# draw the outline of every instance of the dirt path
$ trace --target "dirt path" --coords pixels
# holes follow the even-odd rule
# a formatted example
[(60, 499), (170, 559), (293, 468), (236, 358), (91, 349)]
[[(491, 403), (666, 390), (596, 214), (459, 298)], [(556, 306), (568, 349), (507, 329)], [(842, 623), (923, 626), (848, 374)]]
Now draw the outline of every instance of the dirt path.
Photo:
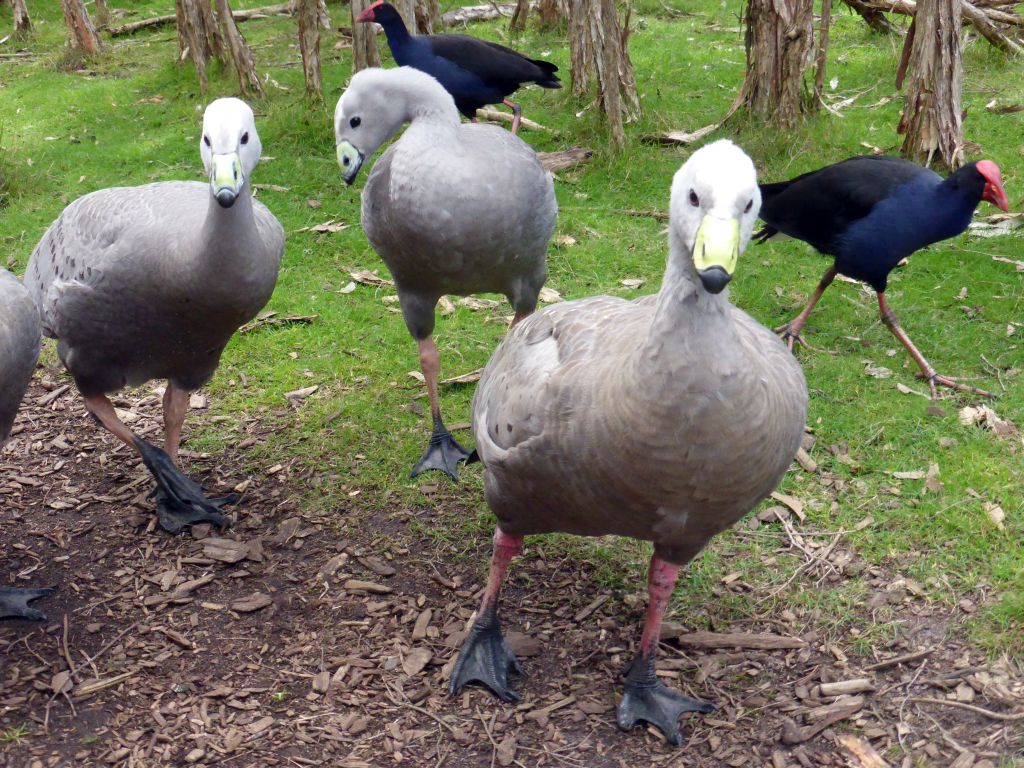
[[(861, 564), (840, 549), (800, 575), (810, 584), (821, 577), (865, 579), (878, 597), (864, 606), (865, 621), (892, 621), (891, 641), (868, 656), (855, 655), (853, 638), (825, 638), (809, 618), (782, 605), (771, 614), (728, 625), (707, 605), (712, 624), (732, 638), (708, 637), (709, 648), (668, 639), (658, 671), (667, 682), (719, 705), (716, 713), (685, 722), (686, 748), (669, 749), (654, 732), (621, 734), (613, 724), (618, 672), (633, 655), (643, 593), (598, 591), (591, 564), (545, 554), (530, 544), (503, 598), (507, 627), (528, 676), (515, 682), (522, 701), (507, 706), (479, 690), (446, 696), (447, 671), (475, 604), (490, 549), (487, 538), (454, 546), (416, 535), (413, 517), (439, 526), (463, 513), (455, 495), (417, 507), (351, 508), (305, 511), (299, 499), (319, 480), (287, 465), (251, 478), (233, 528), (173, 538), (153, 529), (148, 475), (131, 454), (93, 427), (64, 381), (48, 370), (33, 386), (15, 438), (0, 456), (0, 574), (6, 584), (58, 586), (57, 594), (36, 603), (48, 621), (0, 623), (0, 763), (14, 767), (129, 765), (307, 766), (562, 766), (570, 768), (645, 766), (947, 766), (984, 768), (1008, 764), (1023, 747), (1024, 676), (1015, 662), (988, 659), (964, 643), (956, 614), (921, 599), (904, 579)], [(210, 492), (228, 491), (243, 478), (228, 455), (190, 460), (190, 472)], [(119, 402), (136, 415), (135, 428), (159, 434), (155, 395)], [(760, 596), (768, 586), (732, 581), (721, 588)], [(244, 424), (239, 451), (260, 438), (260, 424)], [(755, 643), (743, 633), (769, 634), (768, 648), (734, 647)], [(900, 760), (898, 744), (914, 757)]]

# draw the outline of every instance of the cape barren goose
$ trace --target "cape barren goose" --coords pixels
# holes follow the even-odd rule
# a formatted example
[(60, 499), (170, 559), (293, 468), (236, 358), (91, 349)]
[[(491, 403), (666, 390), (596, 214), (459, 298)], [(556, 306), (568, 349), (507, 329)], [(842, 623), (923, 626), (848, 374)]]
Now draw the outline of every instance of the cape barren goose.
[[(40, 350), (40, 330), (38, 313), (26, 289), (16, 277), (0, 268), (0, 447), (4, 444), (9, 436), (19, 406), (30, 381)], [(51, 593), (52, 589), (14, 589), (0, 588), (0, 618), (22, 618), (36, 620), (44, 619), (45, 615), (27, 605), (31, 601)], [(1, 517), (0, 525), (7, 525)], [(0, 517), (4, 513), (0, 507)]]
[(420, 364), (428, 390), (434, 430), (428, 448), (412, 471), (412, 477), (428, 469), (439, 469), (457, 480), (457, 464), (470, 454), (452, 438), (441, 418), (438, 395), (439, 355), (432, 338), (436, 304), (443, 294), (505, 293), (515, 310), (513, 325), (533, 311), (546, 276), (546, 251), (558, 215), (553, 183), (531, 148), (519, 138), (495, 126), (461, 123), (453, 100), (436, 79), (408, 66), (389, 70), (370, 68), (357, 73), (337, 104), (334, 120), (338, 159), (345, 181), (351, 185), (365, 159), (408, 122), (408, 130), (377, 160), (362, 192), (362, 225), (369, 240), (393, 275), (407, 329), (418, 343)]
[[(219, 506), (232, 498), (211, 500), (175, 466), (181, 431), (191, 392), (211, 379), (223, 349), (238, 327), (254, 317), (271, 297), (283, 252), (284, 236), (280, 223), (263, 204), (253, 200), (249, 178), (260, 158), (261, 146), (250, 107), (237, 98), (212, 101), (205, 111), (199, 147), (209, 182), (171, 181), (97, 191), (72, 202), (49, 228), (31, 256), (26, 281), (41, 314), (45, 335), (58, 339), (58, 353), (83, 396), (87, 408), (105, 428), (139, 452), (156, 483), (160, 525), (171, 533), (201, 521), (223, 524)], [(164, 401), (165, 451), (136, 436), (117, 416), (107, 394), (153, 379), (167, 379)]]
[(520, 551), (524, 535), (558, 531), (589, 536), (622, 535), (654, 542), (649, 574), (649, 601), (638, 655), (625, 672), (625, 693), (616, 713), (619, 727), (626, 730), (643, 720), (658, 727), (670, 743), (682, 744), (677, 719), (685, 711), (708, 712), (711, 707), (663, 686), (654, 673), (659, 629), (680, 568), (705, 547), (711, 537), (736, 522), (776, 487), (798, 449), (805, 420), (807, 390), (802, 371), (782, 341), (730, 303), (724, 289), (750, 237), (760, 201), (753, 163), (728, 140), (698, 150), (675, 175), (671, 194), (669, 259), (660, 293), (632, 302), (606, 296), (551, 306), (520, 323), (500, 345), (484, 371), (473, 403), (473, 429), (485, 473), (485, 499), (498, 518), (489, 578), (479, 613), (452, 673), (451, 692), (476, 680), (507, 701), (517, 698), (508, 686), (508, 669), (520, 670), (500, 631), (497, 608), (499, 590), (510, 559)]

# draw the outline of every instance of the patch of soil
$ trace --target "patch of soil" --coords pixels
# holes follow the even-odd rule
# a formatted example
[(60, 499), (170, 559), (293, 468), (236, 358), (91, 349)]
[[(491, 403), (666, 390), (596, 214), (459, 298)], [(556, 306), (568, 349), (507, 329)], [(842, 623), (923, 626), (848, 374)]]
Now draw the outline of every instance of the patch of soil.
[[(642, 591), (609, 593), (598, 588), (592, 563), (545, 555), (542, 542), (531, 542), (512, 573), (501, 604), (510, 640), (527, 674), (513, 683), (522, 700), (506, 705), (478, 688), (448, 697), (448, 674), (479, 597), (489, 556), (489, 539), (448, 544), (416, 534), (419, 522), (441, 525), (466, 513), (454, 491), (414, 507), (369, 507), (356, 496), (349, 508), (309, 509), (299, 501), (319, 482), (308, 469), (283, 462), (245, 477), (244, 450), (262, 438), (259, 422), (237, 425), (237, 447), (220, 456), (188, 456), (186, 469), (211, 495), (243, 490), (231, 529), (171, 537), (155, 529), (148, 473), (133, 454), (91, 423), (72, 390), (50, 369), (33, 383), (15, 436), (0, 456), (0, 546), (5, 584), (57, 587), (57, 593), (34, 604), (50, 617), (42, 623), (11, 621), (0, 624), (0, 764), (12, 766), (338, 766), (565, 766), (573, 768), (664, 766), (995, 766), (1022, 748), (1024, 673), (1008, 658), (992, 662), (966, 642), (960, 624), (970, 604), (951, 611), (923, 598), (915, 584), (863, 564), (836, 543), (800, 570), (790, 590), (817, 581), (860, 578), (875, 591), (863, 608), (864, 623), (890, 621), (887, 643), (858, 656), (856, 638), (827, 637), (815, 628), (822, 617), (800, 616), (781, 600), (760, 601), (773, 587), (725, 578), (721, 590), (749, 594), (751, 619), (729, 622), (709, 603), (702, 618), (720, 631), (710, 635), (669, 623), (658, 668), (664, 682), (717, 705), (717, 712), (684, 721), (685, 748), (668, 748), (652, 729), (622, 733), (614, 726), (619, 674), (635, 653), (644, 602)], [(159, 398), (145, 393), (118, 401), (140, 433), (160, 437)], [(775, 529), (784, 550), (787, 533)]]

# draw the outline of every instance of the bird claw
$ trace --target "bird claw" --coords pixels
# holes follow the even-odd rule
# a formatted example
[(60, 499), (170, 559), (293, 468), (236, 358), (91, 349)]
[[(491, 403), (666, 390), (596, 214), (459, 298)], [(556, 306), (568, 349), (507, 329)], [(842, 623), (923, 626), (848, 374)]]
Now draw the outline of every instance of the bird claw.
[(917, 375), (927, 380), (930, 389), (932, 401), (940, 399), (936, 384), (955, 390), (994, 399), (995, 395), (989, 391), (959, 383), (956, 378), (942, 375), (934, 372), (930, 374), (922, 372)]
[(496, 609), (492, 606), (481, 613), (473, 625), (469, 635), (464, 643), (451, 676), (450, 692), (453, 696), (466, 684), (472, 682), (482, 683), (503, 701), (514, 702), (520, 697), (508, 687), (508, 674), (510, 670), (519, 675), (524, 673), (502, 635)]
[(691, 698), (664, 685), (657, 678), (652, 657), (646, 657), (641, 654), (634, 659), (626, 674), (625, 692), (617, 710), (617, 726), (626, 732), (642, 721), (655, 726), (661, 731), (668, 743), (674, 746), (681, 746), (684, 742), (678, 726), (678, 717), (685, 712), (698, 712), (706, 714), (715, 711), (714, 705)]
[(811, 351), (833, 355), (837, 355), (836, 351), (813, 346), (806, 342), (801, 333), (802, 327), (794, 329), (791, 322), (773, 329), (775, 333), (779, 334), (781, 339), (785, 342), (790, 351), (794, 352), (794, 342)]
[(46, 617), (44, 613), (29, 606), (28, 603), (34, 600), (49, 595), (55, 591), (51, 588), (22, 589), (10, 588), (0, 588), (0, 618), (18, 618), (35, 621), (44, 620)]
[(158, 520), (161, 528), (170, 534), (177, 534), (187, 527), (200, 523), (207, 522), (221, 528), (227, 526), (228, 520), (219, 510), (222, 506), (236, 503), (240, 497), (235, 493), (225, 497), (212, 499), (205, 497), (200, 486), (182, 473), (164, 451), (140, 439), (136, 439), (136, 445), (146, 466), (156, 481), (156, 487), (152, 494), (156, 498)]

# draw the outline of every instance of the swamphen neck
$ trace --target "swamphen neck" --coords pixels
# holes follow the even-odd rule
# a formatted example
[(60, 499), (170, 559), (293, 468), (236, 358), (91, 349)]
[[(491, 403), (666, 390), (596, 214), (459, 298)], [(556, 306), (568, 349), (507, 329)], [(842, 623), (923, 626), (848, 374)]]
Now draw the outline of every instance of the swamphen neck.
[(355, 21), (364, 23), (369, 22), (375, 22), (381, 25), (384, 30), (388, 43), (397, 62), (402, 65), (395, 47), (404, 48), (413, 38), (396, 8), (381, 0), (366, 8)]

